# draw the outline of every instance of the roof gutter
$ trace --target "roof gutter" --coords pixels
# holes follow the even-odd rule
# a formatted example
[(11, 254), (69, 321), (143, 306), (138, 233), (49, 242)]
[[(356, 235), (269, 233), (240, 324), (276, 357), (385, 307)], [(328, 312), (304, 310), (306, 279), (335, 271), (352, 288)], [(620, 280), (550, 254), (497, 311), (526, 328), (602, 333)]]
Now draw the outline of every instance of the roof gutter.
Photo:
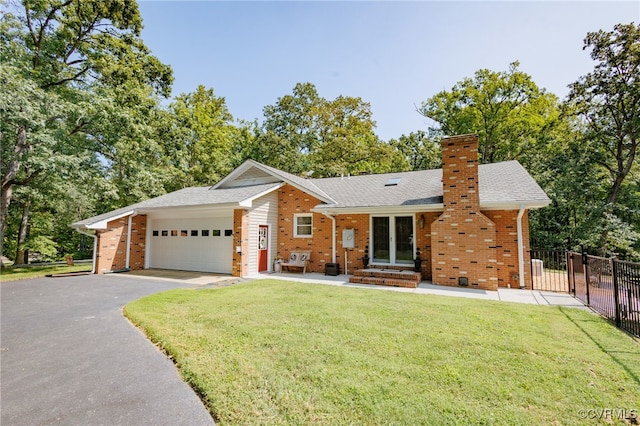
[(488, 210), (512, 210), (519, 209), (523, 207), (530, 209), (543, 208), (547, 206), (552, 202), (549, 198), (545, 200), (514, 201), (512, 202), (488, 202), (482, 203), (481, 201), (480, 208), (481, 211)]
[[(434, 203), (432, 204), (425, 204), (386, 206), (360, 206), (348, 207), (328, 206), (320, 204), (310, 210), (318, 213), (335, 215), (346, 214), (412, 214), (422, 212), (443, 212), (445, 206), (441, 203)], [(523, 207), (527, 209), (541, 208), (550, 204), (550, 200), (537, 201), (492, 203), (480, 203), (480, 211), (503, 210), (518, 210)]]
[(409, 214), (413, 214), (419, 212), (443, 212), (443, 203), (438, 204), (422, 205), (396, 206), (377, 206), (355, 207), (326, 207), (322, 205), (318, 205), (310, 210), (313, 212), (321, 213), (325, 215), (356, 214), (400, 214), (404, 213)]

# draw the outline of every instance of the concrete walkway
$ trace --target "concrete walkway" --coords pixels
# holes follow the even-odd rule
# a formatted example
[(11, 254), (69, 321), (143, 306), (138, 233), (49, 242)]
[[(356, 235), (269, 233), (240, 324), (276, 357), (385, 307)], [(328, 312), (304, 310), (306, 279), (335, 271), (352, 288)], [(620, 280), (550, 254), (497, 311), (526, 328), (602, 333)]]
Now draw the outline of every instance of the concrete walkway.
[(263, 273), (253, 275), (247, 278), (256, 279), (277, 279), (308, 283), (323, 284), (340, 286), (392, 291), (421, 294), (427, 294), (501, 301), (532, 304), (542, 305), (565, 306), (585, 308), (584, 304), (568, 293), (561, 293), (533, 290), (509, 289), (500, 288), (497, 292), (470, 288), (438, 286), (424, 280), (417, 288), (405, 288), (386, 286), (348, 283), (349, 275), (327, 276), (317, 273), (308, 273), (303, 275), (299, 273)]
[[(497, 291), (491, 291), (460, 287), (450, 287), (435, 285), (425, 280), (416, 288), (410, 288), (348, 283), (349, 275), (329, 276), (318, 273), (284, 273), (262, 273), (249, 276), (244, 279), (276, 279), (315, 284), (322, 284), (339, 286), (422, 294), (427, 294), (521, 303), (556, 306), (567, 306), (587, 309), (582, 302), (567, 293), (532, 290), (511, 289), (501, 288)], [(239, 278), (228, 275), (198, 272), (149, 269), (150, 270), (135, 271), (117, 275), (134, 278), (140, 278), (180, 282), (184, 284), (199, 286), (222, 286), (241, 281)]]

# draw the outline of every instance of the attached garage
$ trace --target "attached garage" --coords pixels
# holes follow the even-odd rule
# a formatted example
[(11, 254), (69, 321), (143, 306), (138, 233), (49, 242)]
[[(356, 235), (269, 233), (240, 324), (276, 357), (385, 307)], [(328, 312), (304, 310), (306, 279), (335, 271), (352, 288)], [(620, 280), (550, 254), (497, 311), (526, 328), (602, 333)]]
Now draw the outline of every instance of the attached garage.
[(103, 273), (114, 271), (147, 269), (151, 268), (220, 273), (241, 276), (257, 271), (259, 226), (267, 227), (265, 246), (262, 252), (264, 270), (268, 270), (277, 251), (275, 232), (278, 215), (278, 199), (277, 190), (285, 184), (267, 171), (256, 172), (252, 169), (259, 164), (248, 161), (244, 167), (237, 170), (213, 187), (192, 187), (183, 189), (77, 222), (70, 225), (80, 232), (94, 237), (94, 273)]
[(148, 268), (154, 268), (223, 273), (231, 274), (232, 270), (233, 242), (233, 217), (210, 217), (208, 218), (154, 219), (150, 218), (147, 225), (148, 245), (147, 256)]

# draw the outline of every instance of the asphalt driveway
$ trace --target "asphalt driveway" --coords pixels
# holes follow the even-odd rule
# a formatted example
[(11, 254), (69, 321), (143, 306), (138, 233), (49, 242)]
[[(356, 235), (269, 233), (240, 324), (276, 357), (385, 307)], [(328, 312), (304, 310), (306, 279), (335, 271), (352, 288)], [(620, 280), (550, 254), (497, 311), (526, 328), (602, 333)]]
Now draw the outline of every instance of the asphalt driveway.
[(64, 278), (45, 278), (4, 283), (0, 285), (0, 392), (0, 423), (4, 426), (29, 424), (104, 425), (209, 425), (214, 423), (204, 406), (190, 387), (181, 380), (173, 363), (122, 316), (121, 310), (124, 305), (143, 296), (172, 288), (189, 286), (177, 282), (161, 281), (118, 276), (100, 276), (90, 275)]

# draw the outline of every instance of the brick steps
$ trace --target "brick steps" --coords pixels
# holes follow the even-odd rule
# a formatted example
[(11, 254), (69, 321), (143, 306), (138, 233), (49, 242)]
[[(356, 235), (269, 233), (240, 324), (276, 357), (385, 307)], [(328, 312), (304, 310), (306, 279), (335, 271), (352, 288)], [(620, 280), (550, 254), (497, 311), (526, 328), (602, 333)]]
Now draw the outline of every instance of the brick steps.
[(352, 276), (348, 279), (350, 283), (354, 283), (380, 285), (411, 288), (416, 288), (421, 281), (421, 274), (417, 272), (385, 269), (364, 269), (354, 271)]

